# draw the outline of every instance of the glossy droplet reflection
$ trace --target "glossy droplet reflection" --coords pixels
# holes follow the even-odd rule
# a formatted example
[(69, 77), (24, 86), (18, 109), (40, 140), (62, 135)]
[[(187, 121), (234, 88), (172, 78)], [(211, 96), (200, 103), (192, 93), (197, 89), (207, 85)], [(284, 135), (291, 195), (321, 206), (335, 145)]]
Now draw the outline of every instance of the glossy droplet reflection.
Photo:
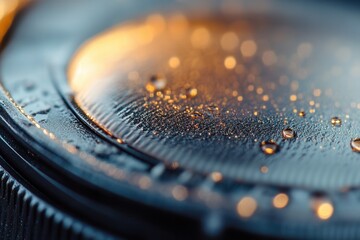
[(212, 104), (208, 106), (207, 105), (207, 110), (211, 112), (215, 112), (219, 111), (219, 107), (217, 105), (213, 104)]
[(299, 111), (298, 116), (301, 117), (305, 117), (306, 115), (305, 111)]
[(197, 96), (198, 92), (199, 91), (195, 88), (189, 87), (191, 88), (187, 88), (186, 91), (187, 98), (193, 98)]
[(282, 137), (285, 139), (293, 139), (295, 136), (295, 131), (293, 129), (289, 128), (284, 128), (286, 129), (282, 130)]
[(261, 142), (260, 147), (263, 153), (268, 154), (266, 155), (271, 155), (275, 153), (279, 150), (279, 145), (273, 140), (268, 140), (270, 141), (265, 141)]
[[(175, 19), (170, 12), (162, 17), (158, 14), (149, 21), (139, 20), (120, 25), (86, 43), (73, 60), (69, 74), (69, 83), (74, 93), (74, 98), (80, 109), (95, 123), (115, 137), (124, 139), (127, 145), (159, 160), (179, 161), (183, 167), (206, 174), (213, 173), (210, 178), (214, 181), (237, 178), (255, 182), (260, 175), (265, 181), (272, 178), (275, 183), (283, 183), (284, 176), (291, 168), (296, 170), (286, 181), (290, 184), (303, 184), (309, 187), (324, 187), (323, 180), (317, 178), (305, 184), (303, 178), (312, 166), (312, 172), (322, 176), (325, 162), (317, 159), (332, 158), (327, 176), (334, 176), (341, 158), (341, 146), (346, 146), (349, 152), (350, 137), (340, 136), (330, 124), (341, 126), (341, 119), (330, 119), (338, 114), (348, 126), (337, 130), (350, 134), (357, 129), (358, 110), (353, 112), (351, 120), (345, 115), (358, 108), (359, 101), (351, 91), (358, 83), (352, 80), (339, 83), (339, 76), (333, 78), (331, 67), (347, 69), (334, 55), (341, 43), (334, 43), (333, 29), (328, 29), (328, 34), (320, 33), (311, 25), (295, 24), (284, 16), (248, 16), (206, 15), (194, 18), (181, 13)], [(331, 156), (318, 149), (332, 148)], [(355, 151), (360, 148), (353, 140), (351, 148)], [(337, 179), (328, 184), (339, 184), (345, 180)], [(349, 39), (349, 48), (358, 47), (350, 43), (355, 40)], [(314, 154), (302, 157), (306, 150)], [(350, 59), (345, 65), (353, 65)], [(355, 159), (358, 154), (350, 154)], [(304, 164), (296, 164), (301, 160)]]
[(335, 117), (331, 118), (331, 124), (334, 126), (341, 126), (342, 122), (342, 120), (338, 117)]
[(203, 118), (203, 114), (201, 112), (195, 111), (190, 114), (191, 118), (195, 120), (195, 119), (199, 119)]
[(359, 152), (360, 154), (360, 138), (354, 138), (356, 139), (352, 139), (350, 144), (352, 149), (354, 152)]
[(150, 77), (150, 79), (146, 85), (146, 89), (147, 91), (152, 93), (156, 91), (159, 91), (164, 90), (167, 84), (167, 82), (166, 78), (160, 75), (154, 75)]

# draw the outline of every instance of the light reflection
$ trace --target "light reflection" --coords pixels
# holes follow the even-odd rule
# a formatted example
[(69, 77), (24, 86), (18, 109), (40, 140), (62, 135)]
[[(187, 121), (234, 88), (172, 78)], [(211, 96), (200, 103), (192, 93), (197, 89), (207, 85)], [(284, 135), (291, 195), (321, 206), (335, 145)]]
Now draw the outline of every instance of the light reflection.
[[(117, 62), (141, 47), (148, 44), (153, 41), (156, 33), (157, 33), (151, 25), (146, 24), (142, 25), (130, 26), (119, 29), (115, 28), (99, 36), (95, 40), (88, 43), (85, 48), (79, 50), (77, 57), (75, 57), (70, 66), (68, 74), (70, 79), (69, 83), (74, 92), (82, 91), (87, 86), (91, 85), (92, 82), (98, 80), (98, 76), (103, 76), (107, 74), (112, 65), (114, 66)], [(108, 64), (107, 68), (104, 68), (99, 62), (107, 63)]]
[(220, 44), (221, 44), (222, 49), (226, 50), (227, 51), (231, 51), (235, 49), (238, 45), (239, 43), (239, 39), (235, 33), (233, 32), (226, 32), (221, 38)]
[(245, 40), (241, 45), (240, 51), (244, 57), (250, 57), (254, 56), (257, 50), (257, 46), (255, 42), (252, 40)]
[(212, 180), (215, 182), (218, 182), (222, 181), (223, 177), (221, 173), (219, 172), (213, 172), (212, 174), (211, 172), (211, 176), (210, 174)]
[(284, 193), (279, 193), (281, 194), (277, 194), (273, 199), (273, 205), (274, 207), (279, 209), (284, 208), (288, 205), (289, 199), (288, 195)]
[(0, 43), (11, 25), (16, 14), (28, 1), (26, 0), (3, 0), (1, 1), (0, 2)]
[(257, 208), (257, 203), (255, 199), (249, 196), (245, 196), (247, 197), (244, 197), (238, 202), (237, 207), (237, 213), (238, 213), (240, 217), (247, 218), (251, 217), (255, 212)]
[(236, 61), (235, 57), (231, 56), (229, 56), (225, 58), (224, 63), (225, 67), (228, 69), (234, 69), (236, 65), (237, 61)]
[(273, 65), (277, 63), (277, 56), (274, 51), (270, 50), (263, 52), (262, 58), (264, 65), (269, 66)]
[(176, 200), (181, 201), (185, 200), (188, 196), (188, 191), (184, 186), (178, 185), (179, 186), (175, 186), (172, 190), (172, 194), (173, 196)]
[(208, 29), (204, 27), (202, 27), (194, 30), (191, 36), (191, 42), (193, 47), (195, 48), (202, 49), (207, 48), (210, 44), (210, 33)]
[(169, 60), (169, 65), (171, 68), (175, 68), (174, 69), (179, 67), (180, 63), (180, 59), (178, 57), (174, 56), (175, 57), (171, 57)]
[(313, 200), (313, 208), (316, 215), (320, 220), (327, 220), (331, 218), (334, 212), (334, 208), (331, 202), (328, 200), (320, 198), (321, 199), (317, 199)]

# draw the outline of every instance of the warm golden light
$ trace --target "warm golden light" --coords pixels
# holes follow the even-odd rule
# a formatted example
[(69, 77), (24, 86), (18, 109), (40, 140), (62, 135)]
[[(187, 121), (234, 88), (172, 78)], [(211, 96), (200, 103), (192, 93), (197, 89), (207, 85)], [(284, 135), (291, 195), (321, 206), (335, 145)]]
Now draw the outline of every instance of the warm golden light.
[(297, 96), (295, 95), (290, 95), (290, 99), (289, 97), (290, 101), (295, 102), (293, 101), (297, 101)]
[(164, 31), (166, 27), (166, 22), (163, 16), (159, 14), (154, 14), (147, 17), (146, 24), (151, 27), (152, 27), (152, 31), (156, 34), (160, 33)]
[(223, 178), (222, 174), (219, 172), (213, 172), (212, 174), (211, 172), (211, 176), (210, 174), (212, 180), (215, 182), (220, 182)]
[[(101, 76), (105, 76), (110, 73), (110, 69), (116, 65), (121, 59), (123, 59), (134, 51), (152, 42), (157, 33), (152, 26), (145, 24), (143, 25), (130, 26), (119, 29), (115, 28), (97, 37), (92, 41), (87, 44), (81, 49), (80, 49), (69, 68), (69, 83), (74, 92), (82, 90), (91, 84), (91, 82), (96, 81)], [(107, 67), (105, 68), (101, 65), (97, 64), (100, 62), (107, 63)]]
[[(265, 141), (261, 142), (260, 147), (264, 154), (265, 153), (267, 155), (271, 155), (276, 153), (278, 151), (279, 147), (277, 143), (273, 140), (269, 140), (271, 141)], [(257, 114), (255, 115), (255, 112), (254, 114), (256, 117), (259, 114), (256, 112)]]
[(356, 139), (352, 139), (350, 144), (353, 151), (356, 152), (360, 152), (360, 138), (354, 138)]
[(305, 117), (306, 115), (305, 111), (301, 110), (303, 111), (299, 111), (298, 114), (299, 117)]
[(334, 209), (333, 205), (329, 202), (328, 202), (324, 201), (326, 202), (321, 202), (317, 204), (316, 203), (316, 207), (315, 211), (318, 218), (322, 220), (327, 220), (331, 218), (333, 214), (334, 210)]
[(178, 39), (182, 37), (188, 29), (189, 25), (187, 18), (183, 15), (178, 13), (173, 14), (171, 17), (167, 22), (168, 22), (169, 31), (172, 36)]
[(334, 126), (341, 126), (342, 122), (342, 120), (338, 117), (332, 117), (331, 120), (331, 124)]
[(194, 30), (191, 36), (191, 42), (193, 47), (196, 48), (203, 49), (208, 47), (210, 43), (210, 34), (209, 30), (203, 27), (202, 27)]
[(229, 51), (233, 50), (237, 47), (239, 43), (239, 39), (235, 33), (233, 32), (226, 32), (221, 38), (220, 44), (221, 44), (222, 49)]
[(256, 93), (260, 95), (263, 94), (264, 90), (264, 89), (260, 87), (256, 89)]
[(257, 203), (255, 199), (251, 197), (248, 196), (243, 198), (238, 202), (237, 207), (237, 211), (240, 217), (247, 218), (251, 217), (255, 212), (257, 208)]
[(281, 194), (277, 194), (273, 199), (273, 206), (276, 208), (280, 208), (278, 209), (284, 208), (288, 205), (289, 199), (289, 197), (284, 193), (279, 193)]
[(18, 10), (28, 2), (27, 0), (4, 0), (0, 1), (0, 43), (11, 25), (16, 14)]
[(171, 68), (175, 68), (174, 69), (179, 67), (180, 63), (180, 59), (177, 57), (171, 57), (169, 60), (169, 65)]
[(246, 57), (251, 57), (255, 55), (257, 51), (257, 47), (256, 43), (252, 40), (245, 40), (241, 45), (240, 50), (243, 56)]
[(228, 69), (234, 69), (236, 65), (237, 61), (236, 61), (235, 57), (231, 56), (229, 56), (225, 58), (224, 63), (225, 67)]
[(195, 88), (188, 88), (187, 91), (187, 97), (189, 98), (193, 98), (197, 96), (198, 92), (199, 91)]

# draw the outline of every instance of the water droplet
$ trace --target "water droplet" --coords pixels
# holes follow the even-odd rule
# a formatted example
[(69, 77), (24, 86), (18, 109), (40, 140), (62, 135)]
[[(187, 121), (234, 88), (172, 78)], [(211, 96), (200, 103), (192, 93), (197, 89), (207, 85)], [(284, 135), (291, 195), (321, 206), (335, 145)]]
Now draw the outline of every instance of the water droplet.
[(187, 98), (193, 98), (197, 96), (198, 92), (199, 91), (195, 88), (187, 88), (186, 90), (186, 94)]
[(160, 91), (164, 89), (165, 89), (167, 82), (166, 78), (162, 77), (164, 76), (156, 75), (152, 75), (148, 83), (146, 85), (146, 89), (147, 91), (152, 93), (156, 91)]
[(356, 139), (352, 139), (350, 144), (353, 151), (356, 152), (360, 152), (360, 138), (354, 138)]
[(331, 124), (334, 126), (341, 126), (342, 122), (342, 120), (341, 119), (337, 117), (333, 117), (332, 119), (331, 117)]
[(271, 155), (275, 153), (279, 150), (279, 147), (277, 143), (273, 140), (268, 140), (270, 141), (265, 141), (261, 142), (260, 146), (262, 151), (264, 151), (262, 152), (268, 155)]
[(285, 139), (292, 139), (294, 138), (296, 133), (295, 132), (293, 129), (289, 128), (284, 128), (286, 129), (282, 130), (282, 137)]
[(192, 112), (190, 116), (191, 116), (192, 119), (196, 119), (203, 118), (203, 114), (197, 111), (193, 111), (195, 112)]
[(208, 106), (207, 105), (207, 110), (211, 112), (219, 111), (219, 107), (217, 105), (213, 104)]
[(47, 103), (38, 101), (39, 102), (35, 102), (28, 106), (28, 111), (32, 116), (41, 115), (45, 115), (49, 113), (51, 109), (51, 106), (48, 104)]
[(307, 116), (306, 115), (305, 111), (299, 111), (298, 114), (298, 116), (303, 117)]

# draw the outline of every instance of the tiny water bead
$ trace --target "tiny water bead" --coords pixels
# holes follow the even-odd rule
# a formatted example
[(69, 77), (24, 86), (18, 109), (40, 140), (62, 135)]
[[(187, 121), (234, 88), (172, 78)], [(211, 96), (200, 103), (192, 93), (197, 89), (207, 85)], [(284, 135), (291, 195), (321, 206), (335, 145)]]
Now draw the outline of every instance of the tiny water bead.
[[(320, 44), (318, 31), (312, 32), (285, 21), (283, 25), (271, 18), (259, 23), (255, 18), (245, 18), (238, 25), (239, 16), (232, 16), (196, 18), (186, 18), (186, 30), (181, 32), (171, 24), (170, 15), (165, 17), (163, 32), (159, 33), (154, 27), (139, 21), (140, 29), (154, 29), (151, 43), (133, 43), (132, 39), (141, 38), (142, 34), (131, 33), (134, 26), (119, 26), (118, 30), (126, 41), (119, 46), (118, 42), (106, 42), (101, 35), (94, 39), (96, 48), (89, 45), (85, 46), (89, 54), (81, 52), (75, 66), (81, 76), (72, 74), (71, 86), (75, 94), (76, 102), (84, 112), (89, 112), (89, 119), (107, 129), (115, 137), (131, 135), (126, 141), (127, 146), (143, 149), (144, 153), (161, 161), (177, 159), (187, 168), (203, 172), (206, 165), (206, 174), (211, 173), (210, 180), (240, 178), (246, 181), (255, 181), (260, 175), (265, 181), (271, 178), (276, 183), (280, 183), (292, 164), (296, 169), (287, 182), (301, 185), (310, 165), (320, 177), (324, 167), (313, 159), (329, 158), (318, 149), (325, 149), (327, 142), (333, 142), (336, 135), (330, 121), (333, 116), (343, 117), (357, 107), (358, 99), (352, 100), (353, 93), (345, 90), (353, 90), (358, 82), (354, 81), (345, 89), (336, 77), (329, 76), (329, 69), (340, 64), (322, 43), (331, 42), (327, 36), (323, 35)], [(81, 70), (86, 59), (91, 59), (104, 69), (96, 77)], [(92, 57), (100, 51), (116, 58), (111, 61)], [(341, 164), (342, 152), (335, 149), (332, 164)], [(305, 184), (323, 188), (323, 181), (317, 177)], [(355, 122), (345, 129), (347, 135), (359, 128)], [(350, 170), (329, 167), (329, 177), (338, 171), (346, 172)], [(109, 51), (108, 44), (113, 49), (132, 49), (129, 53)], [(303, 158), (301, 153), (309, 150), (319, 153)], [(270, 160), (276, 166), (262, 166), (264, 159)], [(289, 31), (297, 31), (286, 40), (281, 37)], [(91, 85), (88, 89), (80, 86), (83, 79)], [(298, 158), (309, 163), (296, 165)], [(110, 77), (113, 69), (114, 77), (105, 82), (100, 81)], [(358, 111), (351, 114), (354, 120), (358, 118)], [(250, 162), (248, 171), (243, 171), (244, 166)], [(341, 178), (331, 183), (341, 185)], [(330, 92), (335, 92), (338, 98), (334, 99)], [(225, 162), (235, 168), (230, 170)], [(91, 69), (92, 65), (85, 65), (86, 69)], [(119, 39), (116, 33), (112, 39)], [(345, 145), (351, 142), (349, 137)], [(351, 154), (354, 159), (358, 154)]]
[(213, 104), (212, 104), (208, 106), (207, 105), (207, 110), (211, 112), (215, 112), (219, 111), (219, 107), (217, 105)]
[(342, 122), (342, 120), (338, 117), (335, 117), (331, 118), (331, 124), (334, 126), (341, 126)]
[(354, 152), (359, 152), (360, 154), (360, 138), (354, 138), (356, 139), (352, 139), (350, 144), (352, 149)]
[(299, 111), (298, 114), (299, 117), (305, 117), (306, 115), (305, 111)]
[(198, 92), (199, 91), (195, 88), (189, 87), (191, 88), (187, 88), (186, 90), (186, 94), (187, 98), (193, 98), (197, 96)]
[(167, 84), (167, 81), (165, 77), (160, 75), (154, 75), (150, 77), (150, 79), (146, 85), (146, 90), (151, 93), (156, 92), (154, 91), (159, 91), (164, 90)]
[(290, 128), (286, 128), (282, 130), (282, 137), (285, 139), (292, 139), (294, 138), (296, 134), (294, 130)]
[(195, 120), (196, 119), (200, 119), (204, 117), (202, 113), (197, 111), (195, 111), (191, 113), (190, 116), (191, 118)]
[(263, 153), (268, 154), (266, 155), (271, 155), (275, 153), (279, 150), (279, 146), (274, 140), (270, 140), (268, 141), (264, 141), (260, 143), (260, 147)]

